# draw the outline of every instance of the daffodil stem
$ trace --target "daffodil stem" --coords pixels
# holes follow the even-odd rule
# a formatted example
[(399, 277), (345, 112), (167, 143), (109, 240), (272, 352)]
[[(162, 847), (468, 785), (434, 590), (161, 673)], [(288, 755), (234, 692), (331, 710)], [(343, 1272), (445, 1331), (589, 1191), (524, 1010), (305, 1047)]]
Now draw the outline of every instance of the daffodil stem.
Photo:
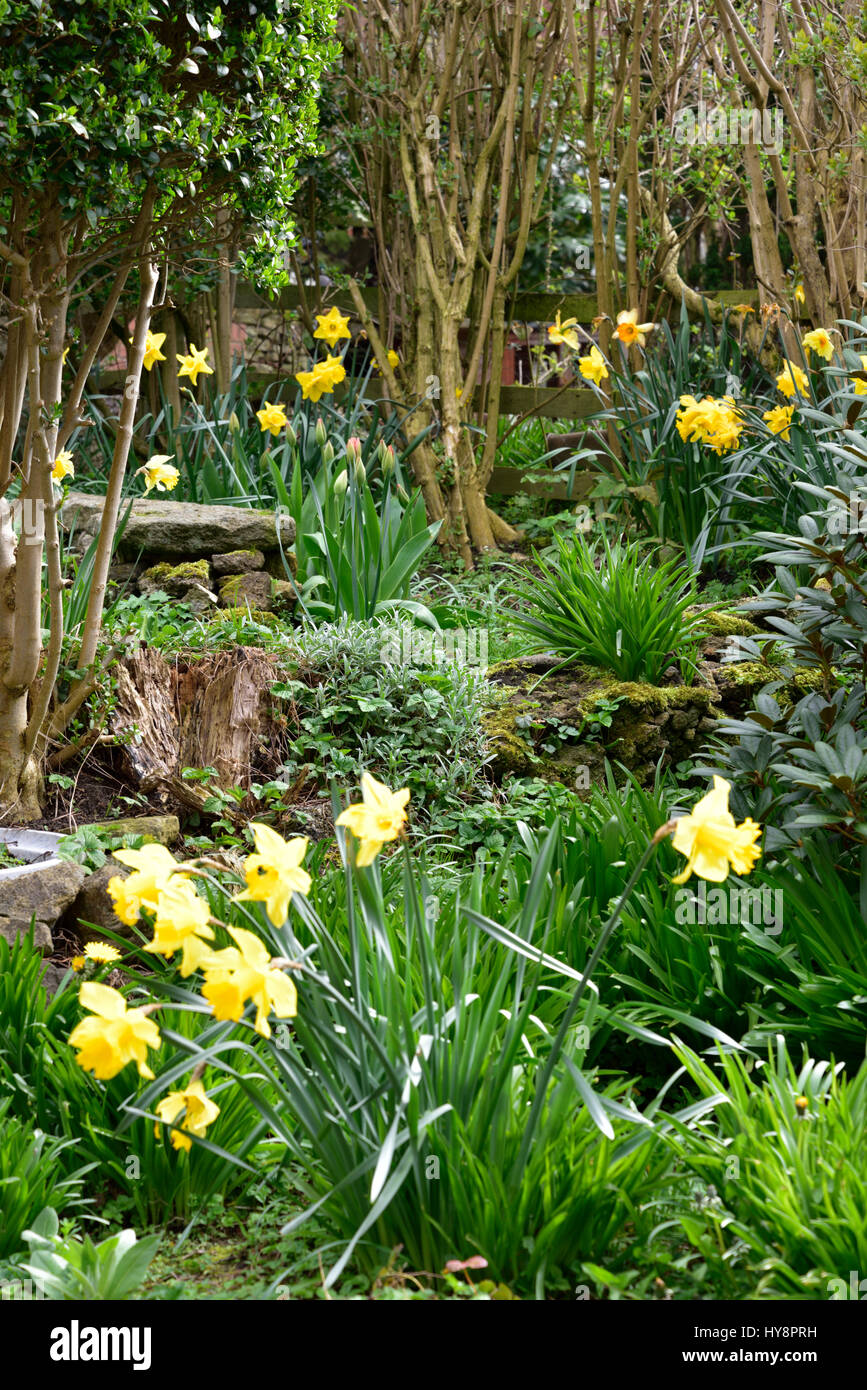
[(539, 1114), (545, 1101), (550, 1080), (563, 1048), (569, 1030), (583, 998), (587, 986), (630, 896), (659, 842), (673, 831), (675, 822), (669, 821), (659, 828), (647, 845), (607, 921), (603, 927), (596, 945), (582, 973), (582, 978), (567, 1007), (536, 1088), (534, 1099), (517, 1163), (519, 1167), (524, 1164), (532, 1142)]

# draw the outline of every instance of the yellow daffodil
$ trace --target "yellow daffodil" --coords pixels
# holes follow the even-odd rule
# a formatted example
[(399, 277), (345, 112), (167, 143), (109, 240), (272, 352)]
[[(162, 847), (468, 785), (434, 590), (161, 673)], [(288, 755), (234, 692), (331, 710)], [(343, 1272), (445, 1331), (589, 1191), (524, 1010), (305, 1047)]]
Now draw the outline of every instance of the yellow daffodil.
[(184, 979), (197, 970), (212, 949), (207, 943), (214, 941), (214, 933), (208, 924), (210, 915), (208, 904), (198, 895), (192, 882), (173, 874), (158, 892), (153, 939), (144, 949), (170, 959), (179, 948), (182, 952), (180, 974)]
[(803, 345), (825, 360), (830, 361), (834, 353), (834, 345), (827, 331), (820, 328), (807, 333), (803, 338)]
[[(143, 361), (143, 366), (149, 372), (156, 362), (167, 360), (161, 350), (167, 335), (163, 333), (154, 333), (149, 330), (146, 335), (145, 351)], [(134, 340), (130, 338), (130, 344)]]
[(276, 436), (282, 428), (289, 422), (283, 407), (280, 403), (266, 403), (263, 408), (257, 411), (256, 415), (263, 433), (269, 431)]
[(717, 400), (708, 396), (699, 402), (691, 395), (680, 396), (681, 409), (676, 416), (676, 427), (684, 442), (697, 442), (705, 445), (721, 455), (730, 449), (738, 448), (744, 423), (731, 398), (727, 397)]
[(809, 380), (807, 374), (794, 363), (788, 362), (785, 368), (776, 379), (776, 385), (782, 394), (789, 398), (794, 398), (796, 391), (805, 397), (809, 397)]
[[(386, 354), (386, 358), (389, 365), (394, 369), (399, 365), (399, 357), (396, 351), (389, 349)], [(381, 371), (380, 364), (377, 362), (375, 370), (378, 375), (381, 375)]]
[(787, 443), (790, 439), (790, 427), (795, 408), (794, 406), (778, 406), (764, 413), (762, 417), (771, 433), (778, 435)]
[(294, 837), (287, 842), (269, 826), (259, 823), (250, 825), (256, 845), (256, 853), (246, 858), (244, 868), (247, 889), (235, 897), (235, 901), (256, 901), (265, 903), (268, 917), (274, 926), (283, 926), (288, 915), (289, 904), (293, 893), (308, 894), (311, 883), (310, 875), (300, 866), (308, 845), (308, 837)]
[(136, 472), (144, 474), (147, 494), (155, 488), (162, 492), (172, 490), (177, 484), (180, 476), (178, 469), (168, 463), (168, 460), (175, 456), (154, 455)]
[(208, 348), (198, 349), (190, 342), (190, 353), (185, 355), (177, 354), (177, 360), (181, 365), (178, 372), (178, 378), (188, 377), (195, 388), (200, 374), (213, 374), (214, 369), (207, 364)]
[(311, 371), (295, 373), (295, 376), (302, 388), (302, 397), (317, 402), (323, 394), (332, 392), (337, 384), (344, 380), (346, 373), (340, 357), (328, 355), (323, 361), (315, 363)]
[[(849, 380), (855, 395), (867, 395), (867, 381), (860, 377), (854, 377)], [(861, 367), (863, 372), (867, 373), (867, 355), (860, 355)]]
[(645, 345), (646, 335), (655, 329), (655, 322), (638, 324), (638, 309), (632, 309), (618, 314), (617, 323), (614, 332), (623, 344), (628, 347), (634, 345), (643, 349)]
[(805, 293), (803, 285), (799, 283), (794, 287), (794, 297), (796, 301), (802, 304), (805, 303)]
[(750, 313), (755, 314), (755, 309), (752, 305), (746, 304), (739, 304), (732, 307), (730, 311), (733, 314), (737, 314), (741, 316), (745, 316)]
[(214, 953), (203, 964), (206, 982), (201, 993), (210, 1003), (216, 1019), (237, 1021), (241, 1019), (247, 1001), (254, 1003), (257, 1011), (254, 1027), (256, 1032), (266, 1038), (272, 1036), (267, 1016), (272, 1012), (279, 1018), (294, 1017), (297, 1011), (297, 995), (294, 983), (280, 970), (272, 968), (268, 951), (263, 942), (251, 932), (229, 926), (227, 930), (237, 945)]
[(712, 882), (724, 882), (732, 868), (739, 875), (749, 874), (762, 852), (755, 842), (761, 837), (761, 827), (749, 818), (737, 827), (728, 806), (730, 783), (715, 775), (712, 789), (696, 805), (691, 813), (677, 820), (672, 841), (676, 850), (688, 858), (684, 871), (672, 880), (676, 884), (684, 884), (692, 874)]
[[(171, 1130), (171, 1143), (176, 1150), (189, 1151), (192, 1147), (192, 1136), (203, 1137), (207, 1129), (219, 1116), (220, 1108), (206, 1095), (201, 1079), (195, 1079), (182, 1091), (169, 1092), (155, 1107), (156, 1112), (166, 1124), (174, 1124), (184, 1111), (180, 1127)], [(155, 1123), (154, 1130), (156, 1137), (160, 1136), (160, 1125)]]
[(86, 959), (103, 964), (109, 964), (121, 959), (121, 952), (109, 943), (98, 941), (89, 943), (85, 946), (84, 953)]
[(73, 454), (67, 450), (62, 450), (54, 462), (51, 474), (52, 480), (60, 485), (65, 477), (74, 477), (74, 471)]
[(314, 339), (324, 340), (328, 345), (329, 349), (333, 350), (337, 342), (342, 339), (351, 339), (349, 328), (349, 316), (342, 316), (336, 306), (332, 306), (327, 315), (316, 315), (317, 327), (313, 334)]
[(574, 316), (562, 322), (559, 309), (556, 314), (555, 323), (547, 327), (549, 343), (556, 345), (565, 344), (575, 352), (580, 348), (580, 339), (574, 328), (578, 321)]
[(131, 1061), (135, 1061), (140, 1077), (153, 1080), (153, 1074), (146, 1062), (148, 1048), (157, 1049), (161, 1043), (160, 1033), (155, 1022), (148, 1018), (143, 1008), (128, 1009), (126, 1000), (117, 990), (95, 982), (82, 984), (79, 994), (80, 1003), (92, 1016), (81, 1021), (70, 1034), (69, 1043), (78, 1053), (76, 1061), (84, 1070), (91, 1071), (97, 1079), (108, 1080), (117, 1075)]
[(365, 771), (361, 781), (363, 802), (349, 806), (338, 817), (335, 824), (348, 827), (359, 842), (355, 863), (361, 868), (372, 863), (385, 843), (395, 840), (401, 832), (407, 818), (405, 808), (410, 798), (409, 789), (403, 789), (394, 793)]
[(138, 850), (124, 849), (115, 851), (113, 857), (134, 871), (126, 880), (117, 875), (108, 881), (107, 890), (113, 900), (115, 914), (128, 925), (134, 925), (143, 907), (153, 912), (158, 908), (160, 894), (167, 885), (172, 875), (183, 874), (183, 866), (177, 863), (167, 848), (158, 844), (150, 844)]
[(609, 375), (606, 361), (600, 350), (594, 345), (587, 356), (580, 357), (578, 361), (579, 370), (583, 378), (593, 381), (597, 386)]

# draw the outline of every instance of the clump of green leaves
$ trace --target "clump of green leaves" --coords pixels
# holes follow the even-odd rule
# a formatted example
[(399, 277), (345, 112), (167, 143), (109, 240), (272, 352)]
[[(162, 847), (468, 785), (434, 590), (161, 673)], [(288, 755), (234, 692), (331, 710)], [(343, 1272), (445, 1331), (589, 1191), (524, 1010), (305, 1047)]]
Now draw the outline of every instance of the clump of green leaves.
[[(488, 702), (487, 683), (481, 670), (433, 655), (430, 665), (417, 664), (412, 646), (402, 640), (407, 629), (384, 623), (357, 623), (347, 619), (319, 627), (304, 627), (296, 637), (300, 664), (297, 677), (274, 686), (275, 693), (285, 704), (290, 737), (290, 754), (279, 774), (284, 782), (292, 783), (304, 767), (314, 767), (323, 786), (332, 778), (344, 785), (354, 783), (365, 768), (390, 785), (411, 787), (414, 809), (423, 805), (429, 814), (469, 797), (487, 756), (481, 718)], [(406, 650), (413, 653), (413, 660), (405, 660)]]
[(532, 637), (534, 651), (552, 651), (566, 664), (580, 661), (610, 672), (622, 680), (659, 683), (668, 665), (678, 664), (683, 676), (695, 667), (700, 616), (686, 612), (695, 601), (695, 582), (688, 567), (671, 560), (660, 561), (656, 554), (642, 555), (638, 544), (610, 544), (603, 534), (601, 551), (580, 537), (571, 542), (555, 536), (556, 549), (552, 562), (536, 555), (537, 574), (517, 570), (530, 602), (529, 611), (517, 615), (514, 623)]

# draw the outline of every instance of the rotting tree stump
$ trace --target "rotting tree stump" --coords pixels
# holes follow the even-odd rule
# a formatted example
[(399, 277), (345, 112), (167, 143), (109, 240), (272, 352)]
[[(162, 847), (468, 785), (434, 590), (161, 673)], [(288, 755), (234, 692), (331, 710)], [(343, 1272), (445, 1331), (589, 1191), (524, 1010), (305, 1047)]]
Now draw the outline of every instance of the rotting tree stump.
[(270, 689), (279, 675), (274, 658), (260, 649), (239, 647), (199, 658), (183, 652), (171, 661), (147, 646), (120, 661), (117, 676), (117, 700), (110, 727), (120, 740), (124, 771), (132, 782), (146, 792), (162, 785), (177, 792), (189, 804), (200, 805), (205, 793), (180, 780), (183, 768), (215, 768), (217, 786), (248, 788), (265, 761), (269, 772), (279, 758), (278, 727), (272, 715)]

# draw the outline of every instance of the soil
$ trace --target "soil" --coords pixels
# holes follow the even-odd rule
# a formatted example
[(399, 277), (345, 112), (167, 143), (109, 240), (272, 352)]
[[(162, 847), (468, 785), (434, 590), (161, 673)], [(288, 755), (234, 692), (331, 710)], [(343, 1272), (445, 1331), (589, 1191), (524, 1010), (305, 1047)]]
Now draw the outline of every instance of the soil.
[(74, 780), (70, 789), (49, 788), (44, 817), (31, 823), (28, 828), (62, 834), (71, 834), (80, 826), (94, 822), (130, 816), (162, 815), (166, 813), (167, 807), (157, 794), (147, 797), (142, 794), (132, 795), (132, 789), (127, 781), (117, 774), (107, 760), (101, 759), (97, 762), (92, 756), (77, 770), (64, 769)]

